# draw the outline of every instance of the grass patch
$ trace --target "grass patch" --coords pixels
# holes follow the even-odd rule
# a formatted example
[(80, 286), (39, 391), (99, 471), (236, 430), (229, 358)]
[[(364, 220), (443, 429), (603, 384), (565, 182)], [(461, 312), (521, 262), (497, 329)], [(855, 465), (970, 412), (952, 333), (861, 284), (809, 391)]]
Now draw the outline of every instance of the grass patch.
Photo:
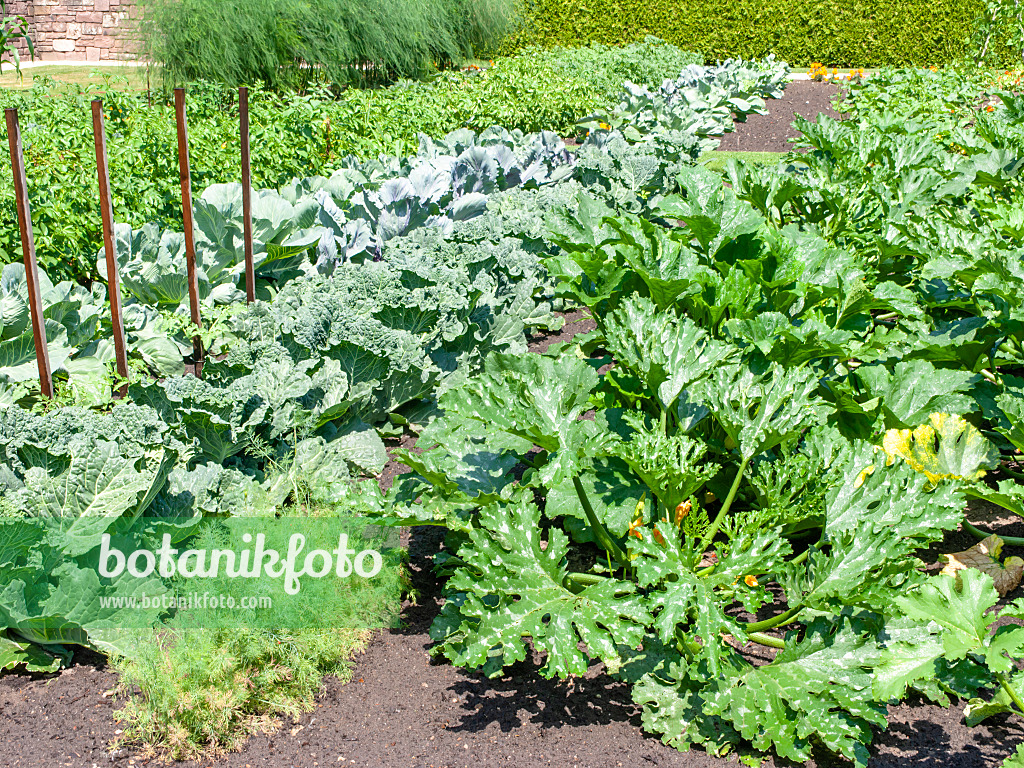
[(724, 171), (728, 160), (733, 159), (749, 164), (774, 166), (786, 153), (776, 152), (734, 151), (710, 151), (702, 156), (700, 162), (711, 170), (718, 172)]
[(97, 86), (104, 91), (111, 87), (118, 90), (147, 91), (147, 69), (143, 67), (117, 66), (91, 67), (54, 64), (23, 69), (21, 78), (13, 69), (5, 68), (0, 77), (0, 88), (9, 89), (30, 89), (37, 80), (51, 79), (62, 85), (78, 87)]

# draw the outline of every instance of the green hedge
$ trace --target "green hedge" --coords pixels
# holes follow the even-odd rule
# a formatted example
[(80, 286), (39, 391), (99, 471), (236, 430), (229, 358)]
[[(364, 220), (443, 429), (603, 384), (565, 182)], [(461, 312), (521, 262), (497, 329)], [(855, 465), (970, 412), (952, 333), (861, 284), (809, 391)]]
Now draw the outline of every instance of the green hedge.
[(621, 44), (653, 35), (686, 49), (701, 51), (709, 61), (735, 56), (762, 57), (771, 53), (795, 66), (806, 66), (814, 60), (830, 66), (932, 65), (948, 63), (965, 56), (970, 31), (983, 6), (983, 0), (855, 0), (829, 3), (816, 0), (579, 0), (525, 0), (526, 25), (502, 44), (505, 53), (529, 44), (552, 45), (579, 45), (588, 43)]

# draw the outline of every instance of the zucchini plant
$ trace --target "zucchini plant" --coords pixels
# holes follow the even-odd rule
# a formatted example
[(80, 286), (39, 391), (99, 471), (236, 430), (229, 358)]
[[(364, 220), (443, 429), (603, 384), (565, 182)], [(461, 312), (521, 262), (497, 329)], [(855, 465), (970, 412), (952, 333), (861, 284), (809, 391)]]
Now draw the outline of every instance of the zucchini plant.
[[(539, 354), (492, 354), (479, 374), (438, 397), (443, 414), (419, 435), (421, 453), (402, 451), (399, 458), (413, 469), (391, 492), (391, 523), (441, 525), (450, 532), (436, 567), (449, 576), (445, 603), (430, 632), (438, 652), (457, 664), (496, 675), (533, 649), (542, 652), (545, 677), (582, 675), (595, 662), (630, 683), (646, 729), (681, 750), (697, 744), (718, 755), (744, 741), (791, 760), (808, 761), (816, 744), (864, 766), (873, 729), (886, 726), (886, 705), (913, 690), (946, 705), (951, 695), (970, 698), (997, 680), (986, 674), (986, 658), (1001, 675), (1019, 649), (1018, 634), (992, 650), (981, 633), (972, 647), (944, 644), (944, 613), (929, 596), (944, 588), (922, 573), (916, 553), (961, 526), (968, 493), (1014, 507), (1017, 486), (994, 492), (979, 481), (1003, 460), (998, 435), (1015, 436), (1021, 393), (1010, 376), (981, 376), (975, 367), (928, 344), (927, 311), (917, 286), (897, 284), (878, 262), (830, 241), (812, 228), (777, 227), (711, 172), (685, 167), (676, 181), (683, 194), (661, 199), (649, 219), (615, 213), (584, 195), (576, 209), (552, 218), (549, 238), (560, 250), (548, 263), (562, 295), (588, 307), (597, 329)], [(987, 609), (997, 599), (992, 586), (970, 576), (965, 585)]]

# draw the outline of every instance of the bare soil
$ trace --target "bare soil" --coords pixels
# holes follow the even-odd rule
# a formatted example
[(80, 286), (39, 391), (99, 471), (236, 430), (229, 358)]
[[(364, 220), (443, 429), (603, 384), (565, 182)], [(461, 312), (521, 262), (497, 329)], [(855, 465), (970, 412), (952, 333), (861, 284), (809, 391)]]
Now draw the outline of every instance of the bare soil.
[(717, 149), (721, 151), (748, 151), (787, 152), (794, 149), (790, 140), (800, 135), (792, 125), (794, 118), (799, 115), (813, 122), (820, 113), (838, 119), (843, 116), (832, 108), (831, 101), (840, 88), (833, 84), (802, 80), (790, 82), (782, 99), (767, 100), (767, 115), (749, 115), (745, 122), (736, 122), (734, 132), (726, 133)]

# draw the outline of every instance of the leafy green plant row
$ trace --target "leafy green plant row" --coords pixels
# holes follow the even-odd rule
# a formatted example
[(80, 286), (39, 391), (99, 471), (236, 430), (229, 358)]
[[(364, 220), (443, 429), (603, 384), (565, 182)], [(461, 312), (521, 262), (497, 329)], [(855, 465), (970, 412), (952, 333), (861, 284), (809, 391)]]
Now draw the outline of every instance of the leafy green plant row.
[[(928, 577), (917, 556), (963, 524), (967, 501), (979, 498), (1024, 515), (1024, 493), (1015, 467), (1024, 442), (1024, 274), (1022, 270), (1020, 104), (1006, 93), (988, 119), (935, 107), (910, 118), (861, 103), (858, 123), (801, 122), (806, 154), (793, 154), (773, 169), (730, 162), (726, 178), (691, 165), (675, 173), (675, 194), (660, 196), (637, 215), (582, 195), (577, 208), (549, 214), (547, 239), (558, 251), (546, 261), (561, 294), (589, 308), (596, 331), (539, 354), (488, 356), (482, 372), (439, 395), (440, 416), (419, 434), (418, 450), (399, 453), (414, 472), (400, 481), (383, 514), (394, 525), (442, 525), (449, 533), (434, 566), (448, 577), (446, 602), (431, 630), (438, 652), (457, 664), (495, 675), (539, 650), (544, 677), (582, 676), (595, 661), (630, 685), (646, 729), (682, 750), (698, 745), (718, 755), (745, 744), (801, 762), (820, 746), (865, 766), (873, 733), (887, 726), (887, 706), (914, 691), (944, 706), (959, 697), (971, 724), (997, 713), (1024, 713), (1024, 680), (1017, 669), (1024, 645), (1022, 601), (996, 606), (1008, 567), (991, 548), (975, 569)], [(775, 655), (769, 664), (756, 663), (766, 646)]]
[[(655, 87), (697, 59), (694, 55), (654, 40), (607, 52), (603, 49), (556, 50), (500, 59), (485, 70), (444, 73), (427, 82), (404, 81), (390, 88), (344, 90), (340, 95), (315, 89), (303, 95), (274, 93), (250, 83), (253, 185), (277, 189), (297, 178), (329, 174), (350, 154), (363, 159), (414, 154), (421, 133), (435, 138), (465, 127), (480, 132), (494, 125), (525, 132), (552, 131), (569, 137), (576, 122), (600, 108), (616, 104), (624, 79)], [(0, 91), (1, 106), (19, 108), (29, 176), (29, 188), (39, 261), (54, 281), (70, 280), (86, 284), (98, 277), (93, 256), (102, 241), (88, 100), (103, 94), (115, 216), (137, 227), (154, 220), (163, 227), (180, 226), (174, 119), (170, 106), (152, 95), (117, 90), (115, 82), (74, 91), (41, 84), (29, 91)], [(221, 86), (193, 82), (188, 95), (193, 183), (196, 189), (240, 179), (237, 116), (234, 92)], [(21, 258), (9, 165), (0, 164), (0, 263)]]
[(236, 86), (260, 80), (279, 90), (319, 81), (336, 85), (392, 82), (395, 78), (416, 78), (445, 65), (457, 64), (473, 54), (473, 49), (493, 45), (517, 24), (517, 5), (510, 0), (319, 0), (312, 2), (269, 0), (189, 0), (185, 1), (145, 0), (138, 11), (138, 35), (144, 57), (158, 65), (165, 82), (174, 83), (202, 79)]

